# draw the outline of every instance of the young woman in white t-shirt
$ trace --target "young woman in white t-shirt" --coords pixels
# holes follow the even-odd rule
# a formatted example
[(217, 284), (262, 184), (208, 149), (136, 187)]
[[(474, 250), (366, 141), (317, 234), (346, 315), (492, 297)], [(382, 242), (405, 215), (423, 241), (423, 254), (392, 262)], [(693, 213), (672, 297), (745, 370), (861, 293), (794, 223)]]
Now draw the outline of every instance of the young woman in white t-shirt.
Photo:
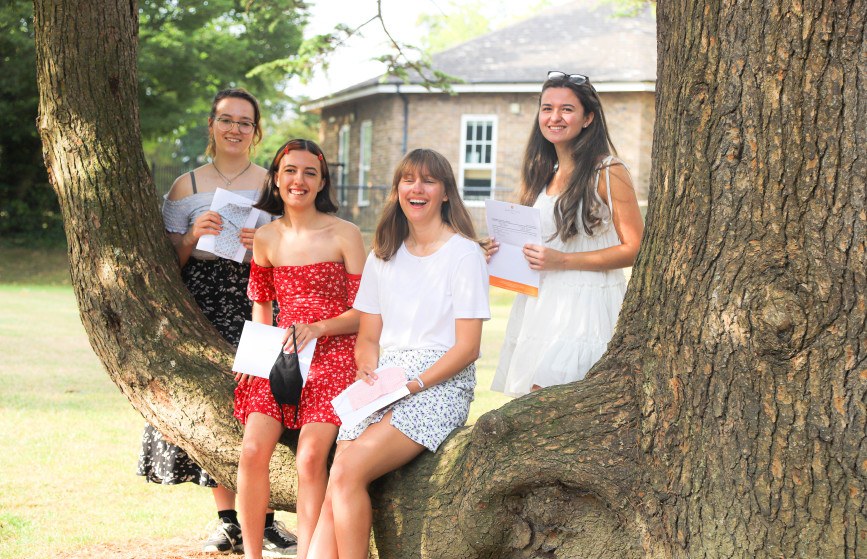
[(475, 384), (475, 361), (479, 355), (483, 320), (489, 319), (488, 278), (483, 252), (476, 241), (472, 221), (460, 198), (451, 166), (443, 156), (432, 150), (417, 149), (409, 153), (395, 170), (393, 186), (375, 234), (373, 249), (367, 260), (354, 307), (362, 312), (355, 354), (359, 378), (372, 384), (377, 366), (396, 366), (405, 369), (409, 396), (369, 416), (357, 426), (340, 429), (336, 456), (331, 471), (326, 496), (310, 549), (310, 558), (367, 559), (372, 516), (368, 487), (373, 480), (408, 463), (426, 449), (435, 451), (448, 434), (466, 422)]

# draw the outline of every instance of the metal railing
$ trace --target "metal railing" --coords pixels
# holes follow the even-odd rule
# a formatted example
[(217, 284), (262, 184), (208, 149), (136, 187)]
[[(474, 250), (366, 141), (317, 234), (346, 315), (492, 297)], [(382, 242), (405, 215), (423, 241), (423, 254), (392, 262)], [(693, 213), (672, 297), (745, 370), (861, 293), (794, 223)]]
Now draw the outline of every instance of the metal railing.
[(174, 165), (164, 165), (151, 162), (150, 167), (157, 193), (160, 199), (169, 191), (176, 178), (194, 169), (197, 165), (193, 162), (187, 164), (181, 163)]

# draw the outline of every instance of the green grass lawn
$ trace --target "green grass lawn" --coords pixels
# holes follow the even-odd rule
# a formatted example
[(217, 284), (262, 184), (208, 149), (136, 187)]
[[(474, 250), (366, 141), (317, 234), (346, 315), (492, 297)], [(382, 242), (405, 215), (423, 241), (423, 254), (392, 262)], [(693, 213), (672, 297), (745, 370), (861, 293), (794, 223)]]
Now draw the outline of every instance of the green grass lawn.
[[(0, 559), (53, 556), (62, 551), (98, 543), (124, 543), (128, 541), (184, 537), (198, 541), (215, 511), (210, 491), (190, 484), (168, 487), (149, 484), (134, 475), (143, 420), (106, 375), (90, 347), (80, 319), (65, 267), (65, 252), (61, 249), (33, 251), (0, 246), (0, 412), (0, 526)], [(513, 295), (492, 289), (493, 318), (485, 326), (476, 397), (471, 410), (471, 420), (509, 400), (506, 396), (488, 391)]]

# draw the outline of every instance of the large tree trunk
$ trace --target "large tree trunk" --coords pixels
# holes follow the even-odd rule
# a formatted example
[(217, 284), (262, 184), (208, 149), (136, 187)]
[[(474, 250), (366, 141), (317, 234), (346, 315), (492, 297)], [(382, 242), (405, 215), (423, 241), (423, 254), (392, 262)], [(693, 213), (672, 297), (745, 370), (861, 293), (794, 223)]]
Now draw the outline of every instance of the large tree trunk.
[[(439, 453), (427, 455), (374, 485), (376, 541), (381, 558), (658, 557), (867, 557), (867, 313), (865, 177), (867, 173), (867, 0), (814, 3), (746, 1), (722, 4), (685, 1), (659, 4), (659, 71), (652, 193), (647, 232), (611, 349), (584, 382), (531, 394), (490, 413), (451, 438)], [(135, 5), (36, 1), (40, 119), (46, 162), (63, 208), (73, 273), (83, 322), (107, 371), (137, 409), (230, 486), (234, 478), (239, 429), (231, 416), (227, 350), (185, 293), (161, 225), (138, 138), (135, 86)], [(274, 502), (287, 508), (295, 503), (291, 453), (284, 448), (273, 463)]]
[(653, 511), (653, 537), (682, 549), (690, 557), (867, 557), (867, 408), (867, 334), (865, 234), (865, 180), (867, 176), (867, 1), (805, 2), (751, 0), (721, 4), (682, 2), (660, 5), (657, 125), (654, 140), (653, 194), (644, 246), (613, 347), (633, 342), (643, 347), (638, 350), (641, 460), (647, 509)]
[[(182, 283), (175, 255), (165, 235), (155, 190), (142, 151), (138, 113), (136, 59), (138, 24), (136, 1), (66, 1), (36, 0), (34, 5), (38, 81), (40, 92), (39, 127), (48, 174), (60, 202), (69, 249), (70, 269), (82, 320), (92, 345), (113, 381), (150, 423), (182, 447), (220, 481), (234, 488), (241, 430), (232, 413), (231, 349), (201, 313)], [(295, 503), (294, 463), (287, 448), (281, 446), (272, 464), (274, 490), (283, 504)]]

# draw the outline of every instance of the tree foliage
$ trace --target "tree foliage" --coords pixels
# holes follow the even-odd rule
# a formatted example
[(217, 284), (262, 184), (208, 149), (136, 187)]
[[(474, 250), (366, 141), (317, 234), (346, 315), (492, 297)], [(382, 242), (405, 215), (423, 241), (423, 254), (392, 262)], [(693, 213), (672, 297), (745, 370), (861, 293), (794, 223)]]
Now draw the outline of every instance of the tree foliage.
[(0, 7), (0, 126), (4, 132), (0, 136), (0, 235), (25, 231), (59, 237), (61, 225), (55, 196), (50, 188), (42, 159), (40, 138), (35, 125), (38, 105), (38, 94), (36, 78), (34, 38), (31, 3), (27, 0), (10, 0)]
[[(264, 117), (283, 114), (290, 100), (283, 91), (290, 75), (268, 67), (268, 62), (296, 54), (303, 41), (303, 29), (309, 13), (304, 3), (278, 0), (211, 0), (199, 3), (187, 3), (174, 0), (144, 0), (138, 7), (139, 26), (138, 82), (141, 130), (147, 153), (163, 158), (193, 158), (203, 153), (207, 138), (203, 125), (210, 109), (210, 100), (219, 89), (231, 86), (245, 86), (261, 100)], [(33, 28), (33, 4), (26, 0), (11, 0), (0, 6), (0, 121), (4, 131), (0, 138), (0, 235), (47, 233), (56, 238), (60, 237), (60, 221), (56, 199), (49, 186), (42, 159), (38, 134), (35, 125), (38, 105)]]
[(306, 9), (302, 3), (267, 0), (248, 2), (237, 0), (212, 0), (194, 5), (170, 0), (145, 0), (139, 7), (139, 48), (138, 65), (142, 136), (147, 140), (170, 135), (177, 136), (202, 123), (210, 108), (210, 100), (218, 89), (233, 86), (246, 87), (261, 100), (266, 114), (287, 99), (283, 91), (289, 76), (277, 71), (252, 71), (273, 60), (295, 54), (302, 42), (303, 27), (307, 19)]

